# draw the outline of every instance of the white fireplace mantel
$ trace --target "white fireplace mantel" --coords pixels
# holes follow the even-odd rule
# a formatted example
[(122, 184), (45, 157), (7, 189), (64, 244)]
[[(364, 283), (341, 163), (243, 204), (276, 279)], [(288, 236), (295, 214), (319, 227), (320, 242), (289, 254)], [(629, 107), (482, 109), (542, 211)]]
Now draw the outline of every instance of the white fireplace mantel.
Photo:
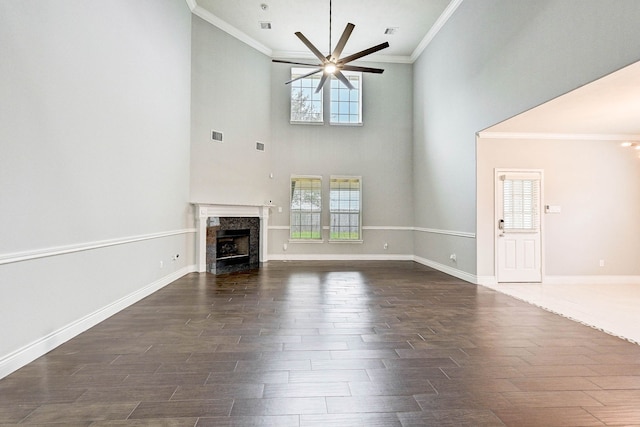
[(206, 243), (207, 221), (209, 217), (258, 217), (260, 220), (260, 239), (259, 262), (268, 262), (267, 253), (269, 206), (265, 205), (237, 205), (221, 204), (199, 203), (192, 203), (195, 207), (196, 211), (197, 231), (197, 248), (198, 272), (206, 272)]

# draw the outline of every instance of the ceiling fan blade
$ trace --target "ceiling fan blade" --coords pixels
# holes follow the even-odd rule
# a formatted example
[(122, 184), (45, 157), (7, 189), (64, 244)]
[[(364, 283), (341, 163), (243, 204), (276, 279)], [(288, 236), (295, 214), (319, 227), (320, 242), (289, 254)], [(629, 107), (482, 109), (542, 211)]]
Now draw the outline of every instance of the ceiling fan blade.
[(287, 84), (288, 84), (301, 79), (308, 77), (321, 71), (322, 71), (322, 68), (318, 68), (312, 71), (307, 74), (297, 77), (286, 82), (284, 83)]
[(351, 90), (355, 89), (354, 88), (354, 87), (339, 69), (334, 72), (335, 77), (336, 77), (347, 87)]
[(321, 62), (321, 64), (323, 64), (327, 62), (327, 60), (325, 56), (305, 37), (301, 32), (296, 32), (295, 34), (307, 47)]
[(307, 66), (314, 67), (319, 67), (322, 65), (320, 64), (311, 64), (296, 62), (291, 61), (283, 60), (272, 59), (272, 62), (279, 63), (290, 64)]
[(337, 64), (345, 64), (352, 61), (386, 48), (390, 46), (388, 42), (383, 43), (378, 45), (346, 57), (337, 61)]
[(384, 72), (384, 69), (365, 67), (349, 65), (343, 65), (340, 69), (347, 71), (353, 71), (364, 72), (375, 73), (380, 74)]
[(351, 23), (348, 23), (345, 28), (342, 35), (337, 44), (331, 56), (330, 60), (337, 61), (340, 56), (353, 30), (355, 25)]
[(317, 87), (315, 91), (315, 93), (321, 92), (320, 91), (326, 82), (328, 75), (329, 74), (324, 73), (323, 74)]

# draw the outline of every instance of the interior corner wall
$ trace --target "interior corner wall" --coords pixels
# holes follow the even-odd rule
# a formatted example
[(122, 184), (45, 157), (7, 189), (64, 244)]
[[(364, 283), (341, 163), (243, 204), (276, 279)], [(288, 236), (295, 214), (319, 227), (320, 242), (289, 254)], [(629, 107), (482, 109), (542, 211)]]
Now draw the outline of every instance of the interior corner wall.
[[(273, 177), (269, 184), (269, 199), (278, 207), (271, 210), (269, 235), (269, 255), (271, 259), (412, 259), (413, 250), (412, 227), (413, 223), (412, 178), (412, 66), (408, 64), (376, 63), (363, 63), (364, 65), (385, 69), (383, 74), (363, 73), (362, 90), (362, 103), (363, 125), (359, 126), (329, 124), (328, 84), (324, 89), (324, 124), (290, 124), (290, 86), (285, 84), (291, 77), (291, 65), (273, 63), (272, 68), (272, 97)], [(362, 176), (362, 211), (363, 243), (329, 243), (329, 181), (331, 175)], [(290, 179), (292, 175), (316, 175), (322, 177), (322, 207), (323, 243), (302, 243), (289, 241)]]
[[(219, 29), (213, 25), (194, 15), (192, 29), (191, 177), (191, 202), (249, 205), (268, 204), (270, 161), (274, 149), (271, 143), (270, 110), (271, 85), (270, 72), (270, 58)], [(223, 142), (211, 140), (212, 129), (223, 133)], [(264, 152), (256, 149), (256, 142), (264, 143)]]
[(618, 141), (478, 139), (478, 242), (484, 249), (478, 256), (478, 276), (495, 277), (494, 265), (495, 213), (494, 171), (497, 166), (519, 169), (543, 169), (542, 205), (555, 205), (561, 208), (561, 213), (542, 213), (542, 244), (545, 276), (639, 276), (640, 232), (640, 191), (635, 184), (640, 182), (640, 163), (634, 151), (620, 146)]
[(191, 14), (186, 3), (172, 0), (118, 0), (98, 2), (44, 0), (35, 2), (13, 1), (0, 2), (0, 195), (0, 378), (186, 272), (195, 264), (193, 220), (188, 202), (189, 172), (190, 44)]
[(457, 250), (456, 268), (471, 274), (477, 274), (477, 254), (485, 250), (472, 238), (460, 237), (457, 232), (476, 234), (476, 159), (475, 148), (477, 132), (634, 62), (640, 58), (640, 39), (637, 35), (637, 23), (640, 19), (640, 6), (636, 0), (579, 0), (514, 2), (510, 0), (487, 0), (482, 2), (464, 1), (414, 64), (414, 178), (415, 228), (439, 232), (416, 231), (414, 237), (416, 257), (451, 266), (449, 256), (452, 250)]

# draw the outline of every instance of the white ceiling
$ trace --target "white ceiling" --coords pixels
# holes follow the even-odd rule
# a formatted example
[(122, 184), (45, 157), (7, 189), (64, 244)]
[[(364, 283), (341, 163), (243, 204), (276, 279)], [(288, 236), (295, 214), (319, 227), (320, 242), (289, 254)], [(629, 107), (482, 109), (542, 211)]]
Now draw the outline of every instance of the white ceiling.
[(481, 134), (494, 133), (518, 133), (574, 136), (580, 138), (585, 135), (591, 138), (640, 141), (640, 62), (638, 62), (521, 114), (487, 129)]
[[(293, 33), (300, 31), (323, 53), (329, 53), (329, 0), (188, 0), (194, 13), (274, 58), (315, 58)], [(331, 0), (332, 29), (331, 33), (332, 49), (339, 39), (347, 23), (353, 23), (355, 28), (341, 56), (352, 54), (387, 41), (390, 47), (368, 57), (370, 60), (384, 62), (413, 62), (414, 54), (430, 31), (436, 31), (462, 0), (366, 0)], [(399, 28), (395, 35), (384, 35), (385, 29), (391, 27)], [(261, 29), (260, 22), (270, 22), (272, 27), (269, 31)], [(266, 10), (262, 9), (261, 4), (267, 4)]]
[[(639, 62), (487, 129), (481, 133), (506, 133), (563, 135), (600, 135), (604, 138), (640, 140), (640, 64)], [(315, 58), (293, 33), (300, 31), (322, 52), (329, 53), (329, 0), (186, 0), (193, 12), (228, 33), (273, 58)], [(412, 63), (453, 13), (463, 0), (332, 0), (332, 29), (331, 40), (334, 47), (348, 21), (353, 23), (355, 28), (343, 52), (343, 57), (381, 43), (388, 41), (391, 47), (362, 59), (380, 62)], [(390, 27), (398, 28), (396, 35), (385, 35), (384, 30)], [(260, 22), (271, 22), (272, 30), (261, 30)], [(262, 4), (268, 6), (263, 11)]]

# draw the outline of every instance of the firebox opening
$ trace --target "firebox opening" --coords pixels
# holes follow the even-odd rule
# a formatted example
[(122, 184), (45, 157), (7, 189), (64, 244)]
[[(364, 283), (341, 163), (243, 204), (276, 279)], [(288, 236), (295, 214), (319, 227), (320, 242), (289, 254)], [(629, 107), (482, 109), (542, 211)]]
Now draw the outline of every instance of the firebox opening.
[(216, 239), (216, 261), (219, 265), (221, 261), (225, 265), (245, 263), (249, 263), (250, 249), (250, 229), (242, 229), (240, 230), (219, 230)]

